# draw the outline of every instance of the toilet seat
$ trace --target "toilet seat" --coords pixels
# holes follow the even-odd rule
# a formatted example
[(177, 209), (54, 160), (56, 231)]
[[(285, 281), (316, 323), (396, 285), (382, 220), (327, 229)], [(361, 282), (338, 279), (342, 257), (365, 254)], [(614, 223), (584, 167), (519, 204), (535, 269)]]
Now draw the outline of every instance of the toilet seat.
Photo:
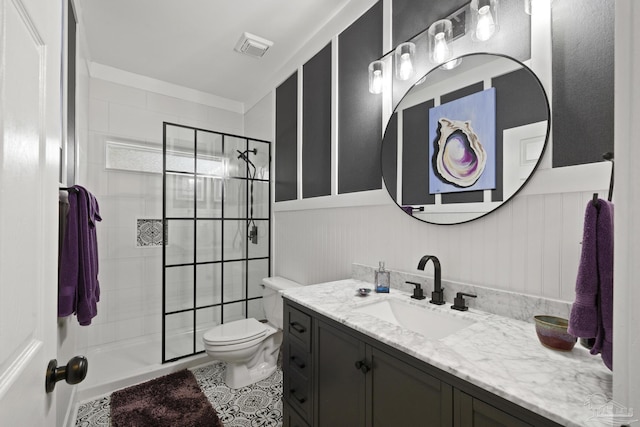
[(227, 323), (216, 326), (205, 333), (203, 337), (205, 344), (218, 347), (223, 346), (230, 346), (249, 342), (259, 340), (266, 335), (268, 329), (266, 324), (259, 322), (253, 318), (248, 318)]

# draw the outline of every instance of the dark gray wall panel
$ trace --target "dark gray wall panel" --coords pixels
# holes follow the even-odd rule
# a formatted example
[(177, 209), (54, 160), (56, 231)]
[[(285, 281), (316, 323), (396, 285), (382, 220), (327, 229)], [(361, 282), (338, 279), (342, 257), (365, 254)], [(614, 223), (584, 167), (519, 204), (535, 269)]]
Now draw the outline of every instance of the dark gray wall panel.
[(393, 47), (409, 39), (430, 26), (430, 24), (447, 16), (469, 2), (466, 0), (424, 0), (420, 1), (412, 0), (393, 0), (392, 5), (393, 32), (392, 39)]
[(402, 197), (403, 205), (435, 204), (435, 196), (429, 193), (429, 109), (434, 106), (434, 101), (430, 100), (403, 110), (403, 139), (402, 162), (403, 167), (402, 174)]
[[(484, 199), (483, 191), (466, 191), (468, 192), (445, 193), (442, 194), (441, 199), (442, 204), (459, 203), (465, 203), (482, 202)], [(479, 82), (441, 96), (440, 104), (444, 104), (469, 95), (482, 91), (484, 88), (483, 82)], [(435, 140), (429, 143), (436, 144)], [(496, 152), (498, 145), (496, 140)]]
[(302, 174), (303, 198), (331, 195), (331, 57), (331, 44), (329, 44), (303, 66), (303, 117), (302, 126), (303, 130), (302, 153)]
[(339, 35), (338, 42), (339, 59), (338, 68), (339, 84), (338, 163), (338, 193), (344, 193), (380, 189), (382, 182), (380, 166), (380, 149), (382, 133), (382, 95), (374, 95), (368, 92), (368, 66), (370, 62), (379, 58), (382, 54), (382, 2), (379, 1), (348, 28)]
[[(528, 70), (522, 69), (517, 71), (492, 79), (492, 85), (496, 90), (496, 189), (492, 191), (492, 201), (503, 201), (503, 134), (504, 130), (549, 119), (548, 105), (544, 102), (544, 97), (540, 96), (542, 89), (536, 80), (532, 78)], [(523, 103), (523, 99), (528, 101)]]
[(297, 197), (297, 76), (297, 72), (276, 88), (276, 140), (275, 201), (295, 200)]
[(381, 164), (384, 178), (384, 183), (389, 193), (394, 201), (397, 201), (397, 144), (398, 124), (397, 115), (395, 112), (391, 117), (387, 125), (383, 139)]
[(564, 0), (560, 2), (555, 2), (552, 9), (553, 101), (553, 167), (558, 167), (602, 161), (602, 153), (613, 150), (614, 112), (614, 0)]

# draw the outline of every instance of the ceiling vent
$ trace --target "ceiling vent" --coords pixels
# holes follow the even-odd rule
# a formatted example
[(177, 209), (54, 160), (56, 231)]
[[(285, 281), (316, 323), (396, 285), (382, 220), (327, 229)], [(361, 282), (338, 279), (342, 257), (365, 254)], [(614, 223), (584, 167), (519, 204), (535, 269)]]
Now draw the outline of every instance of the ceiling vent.
[(256, 58), (261, 58), (266, 52), (273, 44), (273, 42), (246, 32), (245, 31), (236, 44), (234, 50), (240, 53)]

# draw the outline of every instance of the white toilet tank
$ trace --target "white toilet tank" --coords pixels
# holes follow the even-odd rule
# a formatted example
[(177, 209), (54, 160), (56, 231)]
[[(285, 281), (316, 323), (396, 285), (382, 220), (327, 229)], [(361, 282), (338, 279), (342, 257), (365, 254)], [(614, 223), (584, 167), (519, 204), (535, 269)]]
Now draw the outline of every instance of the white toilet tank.
[(289, 280), (285, 278), (275, 276), (277, 277), (269, 277), (262, 280), (264, 286), (263, 295), (263, 303), (267, 321), (279, 329), (282, 329), (283, 325), (283, 302), (282, 297), (279, 291), (290, 288), (303, 286), (300, 284)]

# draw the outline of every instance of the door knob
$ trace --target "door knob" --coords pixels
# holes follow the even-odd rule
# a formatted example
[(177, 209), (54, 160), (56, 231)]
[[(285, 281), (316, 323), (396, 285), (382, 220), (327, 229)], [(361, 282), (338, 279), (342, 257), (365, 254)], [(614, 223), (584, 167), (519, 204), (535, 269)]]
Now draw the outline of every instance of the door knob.
[(75, 356), (69, 360), (68, 364), (64, 366), (58, 367), (56, 358), (49, 361), (46, 373), (45, 384), (46, 393), (50, 393), (54, 390), (56, 382), (64, 379), (69, 384), (76, 384), (85, 379), (88, 369), (88, 360), (83, 356)]

